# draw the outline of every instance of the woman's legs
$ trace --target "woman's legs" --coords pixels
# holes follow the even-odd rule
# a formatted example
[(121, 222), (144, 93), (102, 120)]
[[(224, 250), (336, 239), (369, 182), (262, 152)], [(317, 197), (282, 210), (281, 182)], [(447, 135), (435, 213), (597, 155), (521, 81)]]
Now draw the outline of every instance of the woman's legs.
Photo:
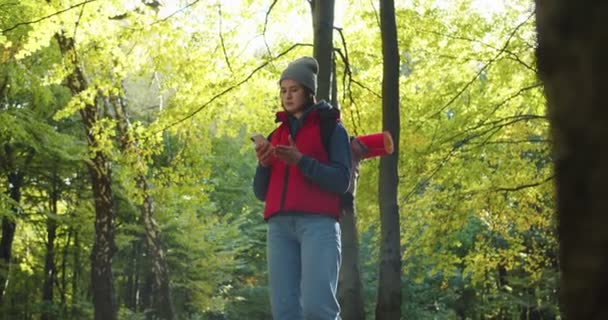
[(319, 215), (303, 215), (298, 217), (297, 232), (301, 245), (302, 280), (301, 287), (303, 316), (305, 320), (333, 320), (340, 319), (340, 307), (336, 298), (339, 271), (341, 260), (341, 243), (339, 223), (333, 218)]
[(267, 254), (270, 294), (272, 314), (274, 320), (303, 320), (300, 297), (301, 264), (300, 255), (300, 244), (295, 233), (295, 216), (275, 216), (268, 220), (267, 245)]
[(302, 215), (275, 216), (268, 221), (267, 253), (272, 314), (274, 320), (339, 320), (340, 308), (336, 296), (339, 270), (341, 259), (341, 247), (339, 223), (331, 217), (316, 215), (300, 214)]

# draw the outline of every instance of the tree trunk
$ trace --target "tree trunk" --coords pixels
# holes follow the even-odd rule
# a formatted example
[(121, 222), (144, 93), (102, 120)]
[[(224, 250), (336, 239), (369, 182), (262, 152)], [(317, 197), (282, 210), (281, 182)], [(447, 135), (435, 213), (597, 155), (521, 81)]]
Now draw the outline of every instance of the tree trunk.
[(149, 187), (145, 179), (141, 178), (139, 182), (139, 186), (145, 193), (144, 203), (141, 209), (141, 220), (146, 231), (146, 237), (148, 250), (151, 260), (152, 265), (153, 287), (152, 286), (153, 303), (155, 310), (155, 314), (157, 318), (162, 319), (172, 320), (176, 318), (171, 296), (170, 283), (168, 267), (166, 257), (161, 245), (158, 228), (152, 216), (153, 210), (153, 201), (148, 191)]
[(399, 320), (401, 313), (401, 260), (399, 210), (397, 202), (398, 188), (398, 172), (400, 119), (399, 110), (399, 57), (394, 4), (394, 0), (380, 0), (380, 12), (383, 64), (382, 101), (383, 131), (389, 131), (395, 142), (394, 154), (380, 158), (379, 194), (381, 221), (381, 235), (378, 292), (376, 310), (376, 320)]
[(335, 0), (312, 0), (311, 3), (313, 14), (313, 26), (314, 32), (313, 51), (313, 55), (319, 64), (319, 71), (317, 79), (318, 85), (316, 99), (330, 101), (331, 94), (333, 43), (334, 4)]
[(608, 101), (606, 97), (608, 86), (608, 8), (604, 2), (585, 0), (536, 0), (536, 7), (538, 40), (537, 57), (540, 77), (544, 82), (552, 137), (555, 166), (561, 275), (560, 294), (560, 304), (565, 319), (608, 319), (608, 307), (603, 297), (608, 288), (608, 275), (605, 270), (608, 265), (608, 180)]
[(55, 254), (55, 247), (54, 245), (56, 236), (57, 222), (55, 217), (57, 214), (57, 203), (59, 199), (59, 188), (57, 178), (53, 178), (50, 196), (50, 201), (49, 205), (52, 216), (47, 217), (47, 234), (46, 251), (44, 271), (44, 280), (42, 294), (43, 292), (42, 299), (44, 307), (41, 316), (41, 320), (51, 320), (55, 319), (55, 316), (51, 309), (53, 305), (54, 287), (54, 283), (56, 276), (56, 269), (54, 260)]
[(82, 317), (79, 306), (79, 301), (81, 298), (81, 290), (79, 286), (81, 276), (80, 263), (80, 243), (79, 234), (78, 230), (73, 230), (74, 234), (73, 247), (73, 272), (71, 281), (72, 297), (71, 313), (72, 319), (78, 319)]
[(140, 243), (139, 239), (132, 241), (131, 252), (129, 262), (125, 268), (126, 280), (125, 286), (125, 290), (124, 303), (126, 307), (134, 312), (137, 312), (137, 279), (139, 255), (139, 247)]
[[(67, 293), (67, 287), (68, 289), (67, 280), (68, 277), (66, 273), (67, 271), (67, 266), (69, 254), (69, 250), (72, 236), (72, 230), (73, 229), (69, 228), (67, 234), (67, 238), (64, 245), (62, 253), (61, 272), (60, 291), (61, 289), (60, 298), (60, 304), (62, 312), (61, 314), (64, 318), (68, 316)], [(72, 297), (76, 293), (72, 292)]]
[[(356, 222), (356, 211), (353, 204), (343, 207), (342, 215), (340, 220), (342, 249), (342, 265), (341, 263), (338, 291), (338, 299), (342, 309), (341, 312), (342, 319), (347, 320), (361, 320), (365, 319), (364, 300), (359, 258), (359, 247), (358, 234)], [(349, 192), (355, 197), (356, 187), (359, 174), (359, 170), (360, 158), (353, 155)]]
[[(12, 246), (15, 234), (16, 226), (14, 218), (4, 216), (2, 219), (2, 238), (0, 241), (0, 284), (2, 287), (0, 291), (0, 304), (2, 303), (8, 284), (12, 254)], [(23, 174), (18, 170), (14, 170), (8, 174), (9, 192), (10, 198), (16, 203), (20, 203), (21, 195), (21, 189), (23, 182)], [(16, 205), (12, 205), (11, 210), (16, 217), (19, 213), (19, 209)], [(10, 154), (9, 146), (5, 146), (7, 154)]]
[(337, 72), (336, 65), (336, 56), (332, 54), (332, 65), (331, 86), (331, 105), (339, 109), (338, 97), (337, 82), (336, 76)]
[[(341, 308), (341, 315), (344, 320), (359, 319), (364, 319), (365, 315), (364, 308), (364, 302), (360, 269), (359, 264), (359, 248), (354, 205), (343, 208), (340, 224), (341, 230), (342, 256), (342, 262), (340, 270), (338, 289), (338, 298)], [(311, 2), (313, 14), (314, 40), (314, 56), (319, 63), (317, 99), (322, 99), (331, 102), (334, 107), (338, 108), (337, 83), (335, 78), (336, 70), (335, 57), (333, 53), (333, 38), (334, 0), (314, 0)], [(351, 176), (350, 194), (354, 195), (356, 187), (360, 157), (353, 157)]]
[[(144, 227), (147, 248), (149, 257), (151, 261), (152, 283), (152, 301), (151, 305), (154, 309), (153, 314), (157, 319), (172, 320), (176, 318), (173, 304), (171, 294), (169, 271), (167, 260), (161, 243), (159, 229), (153, 217), (154, 202), (149, 190), (149, 186), (145, 173), (141, 173), (136, 177), (138, 189), (143, 193), (143, 202), (140, 207), (140, 220)], [(129, 124), (129, 119), (124, 99), (116, 98), (114, 102), (114, 109), (119, 130), (123, 138), (121, 147), (124, 153), (128, 148), (127, 141), (136, 141), (129, 136), (128, 128)], [(136, 142), (133, 142), (136, 148)], [(144, 161), (139, 158), (138, 161)]]
[[(114, 292), (112, 269), (112, 259), (116, 249), (114, 239), (114, 208), (112, 191), (110, 162), (102, 151), (98, 150), (98, 140), (92, 132), (98, 117), (97, 107), (89, 102), (80, 111), (81, 118), (86, 132), (87, 142), (92, 155), (87, 164), (90, 175), (94, 199), (95, 215), (95, 240), (91, 255), (91, 280), (95, 320), (117, 320), (117, 309)], [(83, 71), (74, 53), (75, 49), (74, 39), (58, 34), (56, 36), (62, 55), (69, 59), (74, 69), (67, 77), (67, 85), (74, 96), (87, 89), (88, 84)]]

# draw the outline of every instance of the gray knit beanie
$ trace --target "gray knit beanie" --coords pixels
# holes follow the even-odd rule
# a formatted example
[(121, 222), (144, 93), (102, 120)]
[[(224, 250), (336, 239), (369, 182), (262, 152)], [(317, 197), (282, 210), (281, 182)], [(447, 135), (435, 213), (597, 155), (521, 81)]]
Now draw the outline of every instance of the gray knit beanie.
[(297, 81), (305, 87), (310, 89), (316, 96), (317, 86), (317, 75), (319, 68), (317, 60), (312, 57), (305, 56), (297, 59), (290, 63), (286, 69), (282, 72), (279, 84), (285, 79), (289, 79)]

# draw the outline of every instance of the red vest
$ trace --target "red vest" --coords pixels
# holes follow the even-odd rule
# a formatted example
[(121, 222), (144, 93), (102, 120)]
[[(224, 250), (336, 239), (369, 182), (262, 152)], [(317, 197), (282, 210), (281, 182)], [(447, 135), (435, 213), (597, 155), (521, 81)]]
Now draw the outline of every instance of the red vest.
[[(340, 195), (336, 193), (322, 190), (319, 186), (303, 175), (299, 168), (295, 165), (287, 165), (281, 160), (273, 159), (271, 165), (271, 172), (265, 204), (264, 219), (268, 219), (279, 212), (299, 212), (328, 215), (338, 219), (340, 214)], [(326, 163), (330, 160), (321, 139), (319, 111), (313, 110), (307, 116), (303, 125), (298, 131), (294, 139), (297, 148), (303, 155), (314, 158), (322, 163)], [(273, 133), (271, 139), (271, 145), (289, 145), (288, 137), (290, 133), (288, 115), (284, 112), (278, 112), (277, 119), (282, 123)]]

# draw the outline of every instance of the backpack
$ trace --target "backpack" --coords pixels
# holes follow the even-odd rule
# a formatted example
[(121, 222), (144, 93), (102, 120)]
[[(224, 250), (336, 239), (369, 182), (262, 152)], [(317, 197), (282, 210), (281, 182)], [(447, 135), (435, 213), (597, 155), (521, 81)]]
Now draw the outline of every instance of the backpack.
[[(334, 107), (328, 110), (324, 109), (320, 112), (320, 132), (322, 143), (324, 147), (327, 154), (329, 155), (329, 149), (331, 138), (335, 129), (337, 125), (340, 113), (339, 109)], [(349, 190), (340, 196), (340, 201), (342, 210), (350, 210), (352, 213), (354, 209), (354, 197), (351, 191)], [(352, 174), (351, 171), (349, 175), (349, 181)], [(355, 137), (350, 137), (350, 141)]]

